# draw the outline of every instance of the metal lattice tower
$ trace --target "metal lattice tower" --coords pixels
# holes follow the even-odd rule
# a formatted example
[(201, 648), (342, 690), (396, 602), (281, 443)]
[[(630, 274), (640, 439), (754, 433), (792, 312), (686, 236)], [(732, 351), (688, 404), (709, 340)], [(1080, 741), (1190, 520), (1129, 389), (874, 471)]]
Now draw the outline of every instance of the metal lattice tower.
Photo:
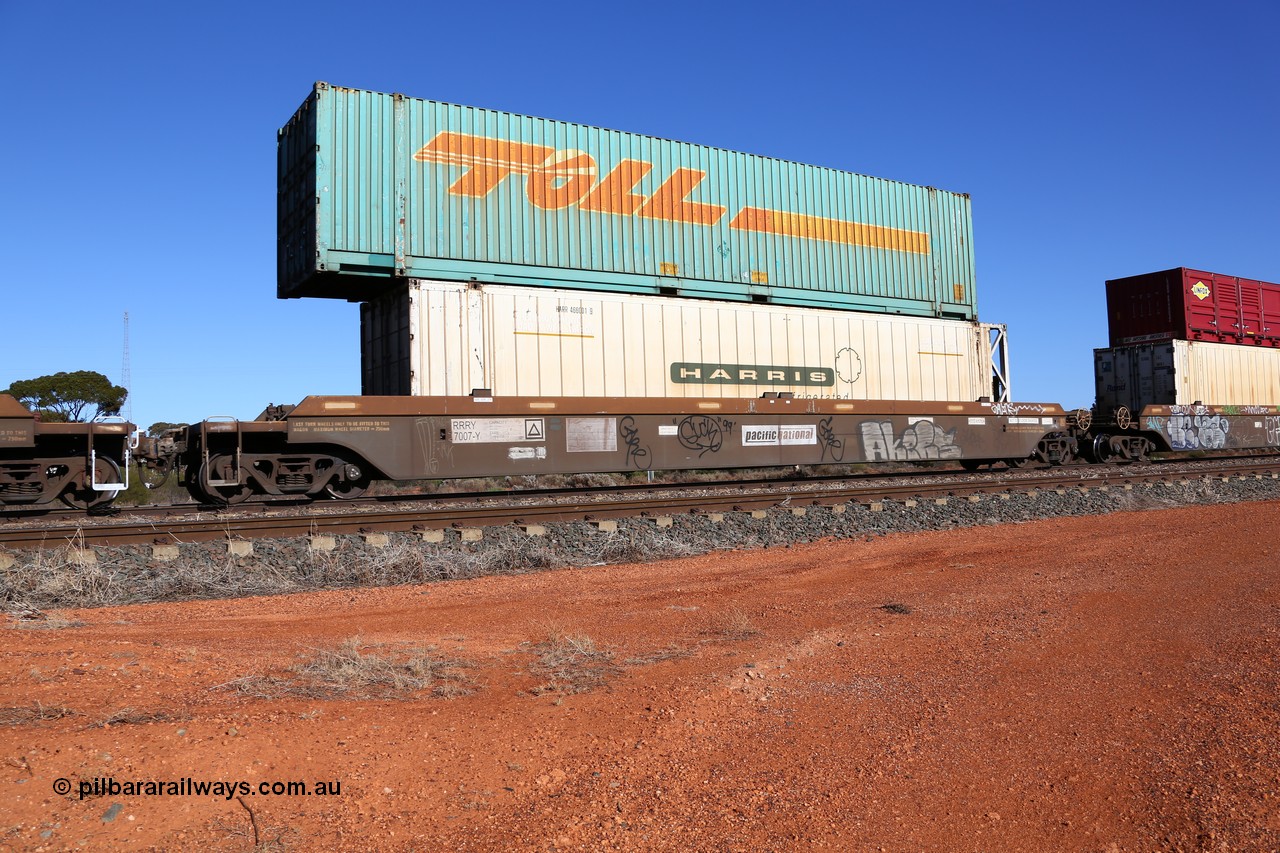
[(125, 401), (125, 409), (122, 413), (127, 421), (132, 422), (132, 397), (129, 337), (129, 315), (127, 311), (123, 314), (123, 348), (121, 374), (121, 384), (129, 393)]

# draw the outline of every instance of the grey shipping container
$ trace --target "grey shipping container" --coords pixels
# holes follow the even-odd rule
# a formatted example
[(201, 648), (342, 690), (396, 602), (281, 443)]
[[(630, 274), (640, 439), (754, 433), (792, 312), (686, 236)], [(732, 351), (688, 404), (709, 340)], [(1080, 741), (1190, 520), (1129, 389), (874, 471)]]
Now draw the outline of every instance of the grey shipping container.
[(1201, 403), (1207, 406), (1274, 406), (1280, 402), (1280, 349), (1178, 340), (1095, 350), (1096, 405), (1101, 412), (1109, 412), (1121, 406), (1136, 414), (1148, 405), (1167, 406)]

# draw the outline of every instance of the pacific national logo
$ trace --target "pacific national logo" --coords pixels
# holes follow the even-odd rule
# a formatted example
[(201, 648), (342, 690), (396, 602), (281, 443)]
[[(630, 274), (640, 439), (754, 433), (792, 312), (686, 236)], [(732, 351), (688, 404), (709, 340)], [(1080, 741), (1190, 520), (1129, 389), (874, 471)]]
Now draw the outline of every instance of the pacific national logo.
[[(513, 174), (524, 177), (526, 199), (536, 208), (552, 211), (576, 206), (578, 210), (702, 226), (718, 226), (730, 212), (727, 206), (689, 199), (708, 175), (702, 170), (677, 167), (648, 196), (634, 190), (654, 170), (654, 163), (624, 158), (610, 171), (602, 176), (594, 155), (580, 150), (559, 150), (542, 145), (447, 131), (438, 134), (412, 156), (418, 161), (462, 168), (464, 172), (447, 189), (451, 195), (484, 199)], [(727, 226), (733, 230), (921, 254), (930, 253), (929, 233), (743, 205), (731, 217)]]

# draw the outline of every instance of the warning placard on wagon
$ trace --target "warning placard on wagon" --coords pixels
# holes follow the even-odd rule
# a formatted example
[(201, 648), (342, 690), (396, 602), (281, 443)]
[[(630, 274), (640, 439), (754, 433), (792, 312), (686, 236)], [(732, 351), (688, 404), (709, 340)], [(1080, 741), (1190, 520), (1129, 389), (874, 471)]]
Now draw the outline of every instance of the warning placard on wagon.
[(537, 441), (544, 441), (546, 434), (544, 418), (517, 418), (457, 418), (451, 419), (452, 442), (457, 443), (511, 443)]
[(742, 442), (744, 446), (813, 445), (817, 443), (817, 429), (816, 425), (790, 425), (782, 426), (766, 425), (762, 426), (750, 425), (742, 425)]

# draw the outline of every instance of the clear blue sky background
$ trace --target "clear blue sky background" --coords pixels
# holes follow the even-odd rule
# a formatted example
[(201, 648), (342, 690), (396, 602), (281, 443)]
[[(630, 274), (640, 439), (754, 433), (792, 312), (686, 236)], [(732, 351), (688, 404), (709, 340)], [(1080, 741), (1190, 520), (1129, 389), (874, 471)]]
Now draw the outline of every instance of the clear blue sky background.
[(675, 138), (972, 194), (981, 318), (1011, 326), (1014, 397), (1089, 406), (1093, 393), (1091, 348), (1105, 345), (1104, 279), (1184, 265), (1280, 282), (1280, 2), (1191, 2), (634, 3), (386, 3), (54, 4), (0, 0), (0, 70), (6, 83), (0, 122), (0, 385), (59, 370), (95, 369), (120, 380), (123, 311), (130, 312), (134, 419), (141, 424), (222, 414), (253, 418), (268, 402), (294, 402), (309, 393), (359, 393), (358, 308), (342, 301), (275, 299), (275, 136), (317, 80)]

